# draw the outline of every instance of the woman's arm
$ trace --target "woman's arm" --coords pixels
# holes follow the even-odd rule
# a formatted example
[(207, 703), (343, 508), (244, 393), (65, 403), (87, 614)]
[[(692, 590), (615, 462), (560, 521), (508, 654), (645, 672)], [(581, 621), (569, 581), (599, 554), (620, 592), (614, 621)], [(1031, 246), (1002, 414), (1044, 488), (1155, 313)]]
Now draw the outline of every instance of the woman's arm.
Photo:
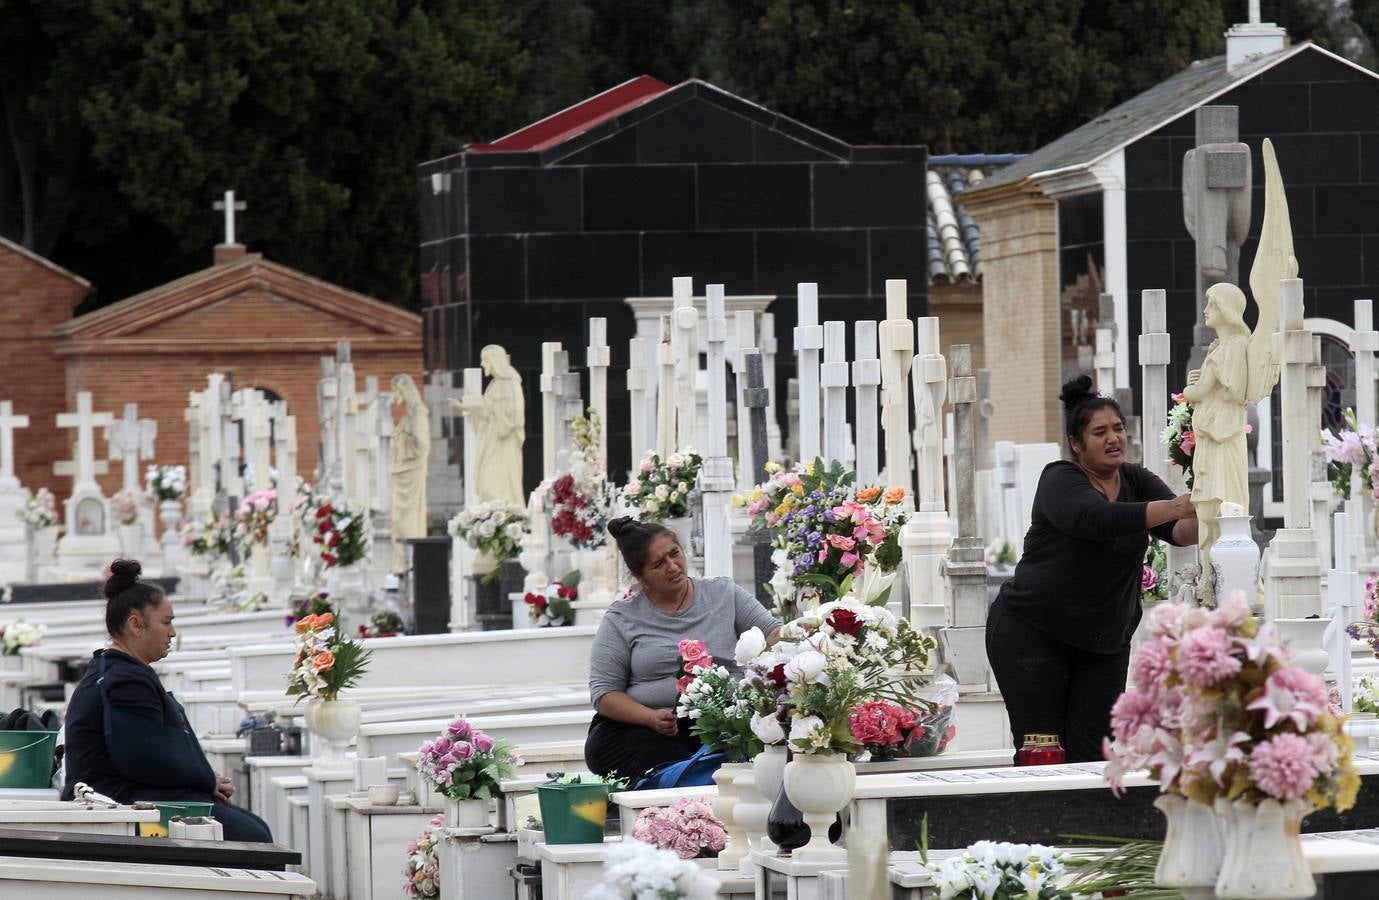
[(635, 700), (622, 691), (610, 691), (599, 698), (596, 708), (600, 715), (616, 721), (642, 726), (659, 732), (668, 736), (674, 736), (678, 730), (674, 709), (653, 709)]
[(1149, 501), (1146, 505), (1145, 514), (1145, 528), (1150, 529), (1172, 522), (1192, 519), (1195, 531), (1195, 509), (1187, 493), (1171, 499)]
[(1173, 527), (1173, 543), (1178, 546), (1192, 546), (1198, 542), (1198, 519), (1194, 516), (1177, 519)]

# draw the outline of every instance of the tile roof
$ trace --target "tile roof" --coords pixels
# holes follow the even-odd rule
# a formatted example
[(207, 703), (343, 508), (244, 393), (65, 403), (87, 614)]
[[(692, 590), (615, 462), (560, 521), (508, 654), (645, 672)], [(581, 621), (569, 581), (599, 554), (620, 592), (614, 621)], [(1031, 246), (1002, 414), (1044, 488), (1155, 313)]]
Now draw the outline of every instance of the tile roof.
[(927, 236), (926, 260), (929, 283), (978, 282), (981, 277), (981, 244), (978, 226), (960, 202), (961, 195), (987, 180), (991, 173), (1003, 171), (1007, 157), (970, 157), (980, 165), (945, 165), (941, 156), (939, 165), (931, 164), (926, 176)]

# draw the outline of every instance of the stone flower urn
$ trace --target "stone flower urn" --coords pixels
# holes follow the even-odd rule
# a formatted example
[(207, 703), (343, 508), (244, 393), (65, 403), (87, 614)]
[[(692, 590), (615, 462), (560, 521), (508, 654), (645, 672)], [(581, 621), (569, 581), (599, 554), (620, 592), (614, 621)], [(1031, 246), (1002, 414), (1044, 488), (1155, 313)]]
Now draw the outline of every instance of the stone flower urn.
[(451, 828), (482, 828), (489, 825), (488, 806), (487, 801), (479, 799), (469, 799), (459, 800), (447, 797), (445, 801), (445, 826)]
[(1212, 807), (1188, 799), (1180, 794), (1163, 793), (1154, 801), (1154, 805), (1163, 812), (1167, 820), (1167, 832), (1155, 874), (1155, 884), (1166, 887), (1189, 888), (1212, 888), (1216, 883), (1224, 850), (1219, 819)]
[(837, 815), (851, 800), (856, 782), (855, 765), (842, 753), (821, 752), (810, 754), (795, 754), (785, 768), (784, 786), (789, 799), (800, 809), (810, 830), (810, 841), (793, 853), (794, 858), (803, 862), (823, 862), (844, 858), (845, 852), (829, 842), (828, 833)]
[(1312, 810), (1310, 801), (1303, 799), (1282, 802), (1269, 798), (1255, 805), (1241, 800), (1232, 802), (1222, 798), (1217, 800), (1215, 808), (1221, 822), (1225, 840), (1225, 851), (1216, 885), (1217, 897), (1244, 900), (1265, 900), (1269, 898), (1305, 898), (1314, 896), (1316, 886), (1302, 849), (1300, 827), (1303, 817)]
[(350, 743), (358, 734), (362, 720), (362, 711), (357, 701), (347, 700), (314, 698), (307, 704), (304, 718), (313, 737), (313, 760), (344, 762), (346, 751)]

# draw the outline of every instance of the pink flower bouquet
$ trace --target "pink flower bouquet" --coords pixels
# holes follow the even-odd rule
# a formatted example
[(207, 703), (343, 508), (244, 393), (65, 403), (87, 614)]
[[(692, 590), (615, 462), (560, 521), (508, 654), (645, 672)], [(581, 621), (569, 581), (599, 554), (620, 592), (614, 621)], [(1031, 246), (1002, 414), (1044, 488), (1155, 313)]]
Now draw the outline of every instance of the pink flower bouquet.
[(726, 845), (726, 832), (722, 822), (717, 819), (706, 801), (696, 798), (681, 798), (668, 807), (649, 807), (638, 813), (633, 830), (633, 838), (664, 850), (673, 850), (680, 859), (716, 856)]
[(420, 900), (432, 900), (439, 897), (439, 861), (435, 846), (438, 840), (435, 832), (444, 825), (444, 813), (433, 817), (417, 839), (407, 846), (404, 868), (404, 891), (408, 897)]
[(1133, 685), (1118, 698), (1111, 711), (1112, 739), (1105, 742), (1106, 778), (1118, 793), (1128, 772), (1147, 768), (1162, 788), (1210, 806), (1217, 798), (1248, 801), (1307, 799), (1315, 809), (1332, 807), (1341, 812), (1353, 806), (1360, 784), (1352, 762), (1353, 743), (1343, 730), (1340, 713), (1330, 706), (1325, 685), (1318, 677), (1289, 664), (1292, 653), (1254, 620), (1242, 594), (1236, 593), (1213, 611), (1169, 603), (1157, 605), (1149, 616), (1149, 636), (1131, 662)]
[(501, 780), (512, 776), (514, 767), (523, 761), (514, 754), (508, 742), (494, 739), (487, 734), (472, 727), (464, 718), (456, 718), (437, 738), (420, 745), (416, 767), (424, 779), (441, 793), (454, 800), (479, 799), (486, 800), (498, 793)]

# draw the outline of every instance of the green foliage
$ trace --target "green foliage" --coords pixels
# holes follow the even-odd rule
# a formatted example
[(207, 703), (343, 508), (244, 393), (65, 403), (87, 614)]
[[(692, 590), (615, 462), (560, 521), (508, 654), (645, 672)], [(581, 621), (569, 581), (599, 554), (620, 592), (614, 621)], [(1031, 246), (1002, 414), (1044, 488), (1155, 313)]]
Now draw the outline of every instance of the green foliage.
[(1123, 897), (1129, 900), (1183, 900), (1183, 892), (1175, 888), (1158, 887), (1155, 883), (1155, 872), (1163, 847), (1162, 842), (1087, 835), (1063, 835), (1064, 840), (1074, 840), (1103, 852), (1084, 855), (1070, 855), (1066, 860), (1067, 867), (1076, 873), (1067, 885), (1077, 897), (1102, 895)]

